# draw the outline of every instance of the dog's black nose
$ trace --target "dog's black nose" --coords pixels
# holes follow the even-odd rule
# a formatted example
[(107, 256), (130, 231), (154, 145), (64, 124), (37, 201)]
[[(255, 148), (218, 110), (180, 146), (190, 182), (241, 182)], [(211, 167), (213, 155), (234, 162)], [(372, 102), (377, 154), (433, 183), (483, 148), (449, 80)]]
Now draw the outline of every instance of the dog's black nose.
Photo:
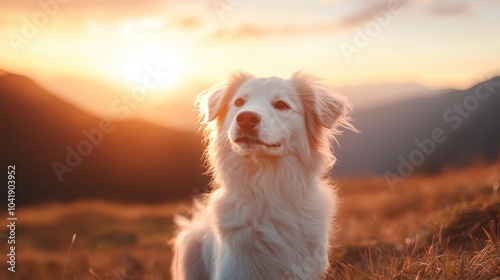
[(239, 127), (244, 130), (249, 130), (253, 128), (259, 124), (261, 119), (259, 115), (255, 113), (246, 111), (247, 112), (242, 112), (237, 115), (236, 120)]

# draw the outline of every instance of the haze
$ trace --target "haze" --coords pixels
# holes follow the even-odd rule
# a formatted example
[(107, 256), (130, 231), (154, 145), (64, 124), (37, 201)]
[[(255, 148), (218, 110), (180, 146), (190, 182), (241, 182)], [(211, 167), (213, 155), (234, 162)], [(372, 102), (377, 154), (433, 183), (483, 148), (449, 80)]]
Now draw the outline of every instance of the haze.
[(139, 85), (150, 68), (168, 73), (160, 83), (147, 91), (147, 97), (134, 111), (132, 116), (149, 119), (167, 125), (192, 130), (196, 128), (192, 102), (197, 93), (238, 70), (245, 70), (260, 76), (289, 76), (292, 72), (301, 69), (323, 78), (333, 87), (352, 96), (356, 107), (364, 108), (398, 100), (438, 94), (447, 88), (464, 89), (499, 73), (500, 52), (499, 19), (500, 2), (491, 0), (477, 2), (465, 1), (385, 1), (326, 1), (230, 1), (226, 0), (192, 1), (153, 0), (143, 1), (125, 0), (86, 1), (80, 0), (9, 1), (1, 0), (0, 19), (0, 68), (32, 78), (61, 97), (99, 115), (113, 115), (111, 108), (113, 102), (130, 93)]

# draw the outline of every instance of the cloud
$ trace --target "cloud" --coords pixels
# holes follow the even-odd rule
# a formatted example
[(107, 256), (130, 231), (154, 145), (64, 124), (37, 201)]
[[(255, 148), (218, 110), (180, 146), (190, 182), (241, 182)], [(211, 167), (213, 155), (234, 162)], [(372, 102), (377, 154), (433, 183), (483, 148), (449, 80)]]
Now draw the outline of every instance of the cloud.
[(457, 16), (470, 14), (472, 11), (472, 6), (468, 3), (458, 3), (454, 4), (450, 4), (431, 7), (429, 10), (430, 13), (437, 16)]
[[(217, 32), (213, 34), (213, 39), (233, 39), (258, 37), (280, 35), (304, 35), (322, 33), (336, 33), (354, 27), (361, 26), (366, 23), (375, 19), (376, 15), (383, 13), (389, 13), (395, 9), (400, 9), (410, 2), (407, 0), (402, 0), (398, 1), (390, 0), (380, 0), (376, 3), (368, 8), (363, 8), (354, 13), (339, 19), (334, 19), (321, 23), (305, 25), (281, 24), (281, 26), (270, 26), (262, 27), (252, 23), (247, 23), (240, 25), (237, 27), (221, 27)], [(394, 8), (391, 3), (398, 3)]]
[(203, 8), (203, 3), (194, 4), (193, 0), (188, 0), (184, 2), (176, 2), (168, 0), (146, 0), (142, 1), (132, 0), (65, 0), (66, 2), (59, 0), (22, 0), (14, 1), (0, 0), (2, 7), (0, 11), (0, 30), (8, 29), (19, 32), (23, 25), (23, 17), (32, 22), (34, 17), (41, 14), (45, 14), (49, 21), (45, 28), (52, 28), (53, 32), (65, 33), (90, 32), (97, 33), (127, 31), (157, 30), (161, 29), (170, 30), (176, 29), (185, 30), (194, 30), (201, 29), (204, 24), (203, 10), (194, 12), (185, 7), (195, 7), (199, 4)]
[(112, 8), (116, 10), (126, 9), (132, 7), (137, 7), (141, 6), (146, 7), (156, 6), (160, 4), (164, 4), (170, 2), (166, 0), (146, 0), (142, 1), (132, 0), (66, 0), (62, 1), (52, 0), (54, 1), (46, 0), (37, 1), (29, 0), (19, 0), (15, 1), (7, 0), (0, 0), (2, 7), (6, 9), (10, 8), (31, 10), (40, 8), (43, 6), (52, 6), (56, 4), (59, 6), (63, 6), (71, 9), (75, 8), (80, 9), (108, 8)]
[(221, 28), (213, 34), (212, 39), (233, 39), (250, 38), (280, 35), (304, 35), (318, 33), (337, 32), (341, 30), (341, 25), (335, 22), (329, 22), (329, 23), (313, 25), (299, 26), (284, 26), (262, 27), (249, 23), (243, 24), (235, 28)]
[(342, 20), (342, 23), (347, 26), (355, 26), (360, 25), (368, 21), (373, 19), (373, 14), (376, 13), (383, 12), (381, 11), (387, 10), (387, 3), (385, 2), (380, 2), (368, 8), (362, 9), (359, 11), (346, 17)]
[(195, 2), (191, 0), (182, 2), (178, 1), (164, 0), (79, 0), (19, 0), (15, 1), (9, 0), (0, 0), (1, 7), (0, 16), (4, 14), (16, 14), (20, 17), (23, 16), (29, 17), (38, 12), (43, 12), (48, 14), (55, 19), (67, 17), (77, 21), (94, 20), (92, 21), (100, 20), (109, 22), (148, 17), (159, 17), (170, 18), (178, 15), (183, 8), (188, 5), (194, 9), (199, 8), (204, 9), (203, 4)]
[(374, 19), (375, 15), (382, 13), (390, 13), (396, 10), (399, 10), (409, 4), (412, 1), (406, 0), (396, 0), (398, 1), (390, 0), (382, 0), (377, 2), (371, 6), (367, 8), (363, 8), (352, 14), (346, 17), (342, 20), (342, 24), (347, 27), (358, 26), (363, 24)]
[(186, 16), (188, 17), (180, 18), (177, 22), (180, 27), (187, 28), (199, 28), (203, 25), (200, 19), (196, 17), (190, 16)]

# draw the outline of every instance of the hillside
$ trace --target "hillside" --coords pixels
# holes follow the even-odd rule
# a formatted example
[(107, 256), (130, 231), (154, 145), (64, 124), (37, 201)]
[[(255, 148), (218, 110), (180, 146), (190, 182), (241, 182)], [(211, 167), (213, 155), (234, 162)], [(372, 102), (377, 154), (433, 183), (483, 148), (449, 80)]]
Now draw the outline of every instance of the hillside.
[[(18, 169), (19, 203), (27, 204), (54, 201), (69, 201), (79, 199), (96, 198), (120, 202), (161, 202), (192, 195), (201, 191), (207, 186), (208, 178), (202, 175), (205, 170), (201, 165), (200, 159), (203, 149), (200, 135), (169, 129), (146, 122), (131, 120), (104, 122), (112, 132), (102, 134), (102, 143), (89, 145), (88, 136), (100, 138), (96, 133), (103, 120), (59, 98), (23, 76), (8, 74), (0, 76), (0, 127), (3, 136), (0, 140), (1, 164), (15, 163)], [(446, 137), (445, 143), (435, 143), (435, 149), (422, 164), (416, 165), (413, 174), (440, 172), (448, 166), (463, 166), (480, 157), (486, 161), (492, 161), (499, 157), (500, 145), (500, 96), (497, 92), (500, 78), (496, 77), (488, 85), (493, 91), (486, 100), (478, 100), (476, 108), (465, 117), (454, 111), (456, 104), (465, 106), (463, 102), (470, 102), (478, 86), (462, 91), (453, 90), (445, 94), (434, 95), (427, 93), (425, 98), (407, 100), (368, 109), (354, 111), (355, 125), (363, 133), (357, 134), (348, 131), (338, 137), (340, 145), (335, 151), (338, 160), (333, 172), (335, 178), (383, 175), (387, 172), (397, 175), (401, 159), (409, 161), (411, 152), (423, 153), (414, 141), (423, 141), (430, 138), (434, 129), (442, 129)], [(79, 150), (91, 149), (89, 155), (79, 156), (75, 153)], [(424, 90), (416, 86), (412, 90)], [(392, 85), (391, 91), (399, 89)]]
[[(500, 182), (500, 163), (489, 166), (481, 166), (430, 177), (411, 178), (393, 191), (389, 190), (384, 180), (379, 179), (339, 181), (338, 190), (341, 197), (336, 225), (334, 245), (331, 252), (331, 268), (326, 279), (491, 279), (500, 275), (498, 263), (500, 256), (500, 195), (498, 187)], [(146, 280), (169, 279), (169, 267), (172, 260), (171, 248), (168, 241), (176, 234), (172, 216), (179, 213), (190, 213), (191, 201), (183, 201), (159, 205), (119, 205), (107, 202), (87, 201), (24, 207), (17, 212), (22, 223), (17, 232), (18, 247), (16, 253), (18, 257), (17, 272), (13, 274), (7, 271), (7, 262), (0, 264), (0, 279), (142, 279)], [(7, 243), (0, 244), (0, 251), (7, 252)], [(0, 234), (6, 234), (6, 227)]]
[[(208, 178), (202, 175), (204, 169), (201, 165), (200, 159), (202, 152), (201, 138), (197, 135), (163, 128), (149, 123), (131, 120), (107, 122), (57, 98), (28, 79), (20, 76), (10, 74), (0, 76), (0, 128), (3, 134), (0, 139), (1, 167), (6, 168), (7, 164), (16, 164), (18, 204), (27, 204), (43, 202), (96, 198), (120, 202), (162, 202), (188, 196), (207, 186)], [(55, 171), (54, 164), (58, 166), (59, 178)], [(88, 134), (95, 142), (91, 146)]]
[[(441, 129), (447, 137), (443, 143), (437, 143), (433, 152), (429, 156), (425, 155), (425, 163), (416, 166), (416, 172), (436, 172), (447, 166), (465, 166), (477, 157), (481, 157), (490, 162), (499, 157), (500, 148), (500, 85), (500, 77), (495, 77), (488, 83), (482, 83), (463, 91), (455, 90), (437, 96), (403, 101), (374, 108), (354, 112), (355, 124), (362, 134), (356, 134), (348, 131), (338, 138), (340, 145), (336, 150), (339, 161), (334, 170), (336, 175), (342, 176), (381, 175), (388, 171), (396, 174), (401, 161), (399, 155), (409, 162), (411, 152), (422, 149), (415, 144), (416, 140), (423, 141), (431, 138), (434, 129)], [(489, 95), (485, 100), (481, 100), (474, 95), (479, 86), (481, 94)]]

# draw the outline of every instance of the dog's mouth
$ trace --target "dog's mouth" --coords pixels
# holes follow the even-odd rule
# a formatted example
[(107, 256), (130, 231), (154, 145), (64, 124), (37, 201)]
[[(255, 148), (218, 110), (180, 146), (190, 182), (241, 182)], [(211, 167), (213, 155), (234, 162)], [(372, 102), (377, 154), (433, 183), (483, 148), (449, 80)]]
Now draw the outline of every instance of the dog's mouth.
[(281, 146), (281, 143), (266, 143), (259, 139), (260, 138), (249, 136), (239, 136), (233, 141), (236, 143), (246, 144), (251, 145), (261, 145), (265, 146), (269, 148), (277, 148)]

